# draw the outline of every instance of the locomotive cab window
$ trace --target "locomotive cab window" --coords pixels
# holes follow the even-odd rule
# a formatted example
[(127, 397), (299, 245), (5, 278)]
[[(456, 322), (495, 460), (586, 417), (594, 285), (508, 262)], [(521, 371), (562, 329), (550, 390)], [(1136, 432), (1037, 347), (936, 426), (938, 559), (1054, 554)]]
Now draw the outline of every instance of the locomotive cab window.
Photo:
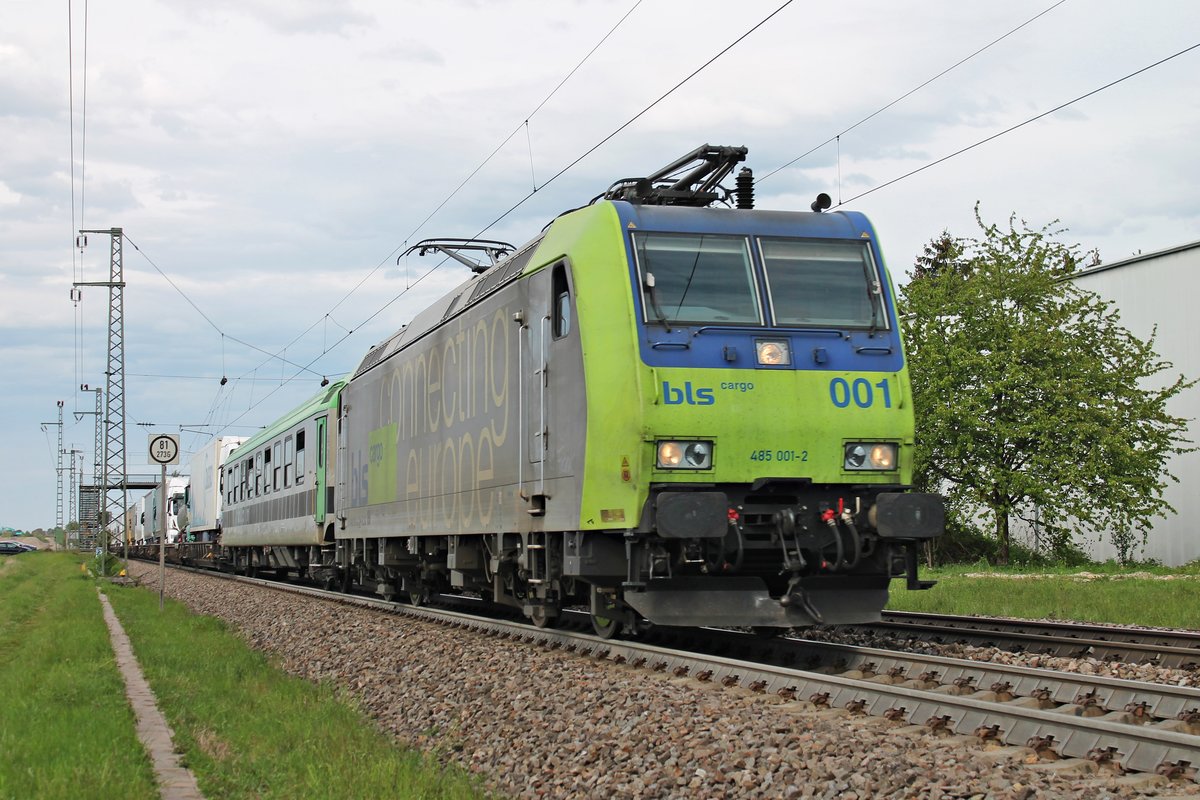
[(566, 274), (566, 266), (558, 263), (554, 268), (552, 279), (552, 294), (554, 299), (553, 318), (553, 338), (560, 339), (568, 335), (571, 329), (571, 296)]
[(818, 325), (861, 328), (887, 329), (889, 325), (882, 303), (880, 281), (868, 243), (864, 241), (761, 239), (759, 243), (766, 274), (770, 309), (775, 324), (789, 326)]
[(645, 322), (697, 323), (723, 325), (762, 324), (748, 243), (744, 237), (715, 235), (634, 232), (633, 237), (634, 249), (640, 280)]

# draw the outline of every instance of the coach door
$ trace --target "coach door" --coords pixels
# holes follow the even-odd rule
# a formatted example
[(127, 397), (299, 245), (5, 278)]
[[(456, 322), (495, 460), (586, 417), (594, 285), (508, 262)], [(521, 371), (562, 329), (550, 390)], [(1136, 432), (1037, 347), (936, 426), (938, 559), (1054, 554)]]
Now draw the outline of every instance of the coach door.
[(316, 443), (315, 476), (314, 518), (317, 524), (323, 524), (325, 520), (327, 504), (326, 478), (327, 444), (327, 415), (316, 418)]

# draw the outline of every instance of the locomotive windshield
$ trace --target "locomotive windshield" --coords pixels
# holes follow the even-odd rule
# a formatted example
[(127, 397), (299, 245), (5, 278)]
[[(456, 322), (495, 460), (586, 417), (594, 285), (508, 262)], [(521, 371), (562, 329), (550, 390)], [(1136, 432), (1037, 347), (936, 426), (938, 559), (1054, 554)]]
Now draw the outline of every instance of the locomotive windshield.
[(649, 321), (730, 324), (762, 324), (747, 240), (742, 236), (694, 235), (636, 232), (634, 236), (634, 247), (642, 279), (643, 303)]
[[(749, 240), (742, 236), (635, 232), (632, 237), (640, 276), (644, 314), (646, 322), (722, 325), (762, 325), (763, 321)], [(766, 310), (773, 325), (887, 329), (888, 323), (880, 295), (880, 280), (867, 242), (852, 240), (762, 238), (756, 239), (767, 288)]]
[(768, 288), (768, 298), (772, 318), (777, 325), (823, 325), (839, 327), (869, 327), (878, 329), (887, 328), (887, 318), (882, 309), (879, 278), (867, 243), (855, 241), (776, 239), (759, 239)]

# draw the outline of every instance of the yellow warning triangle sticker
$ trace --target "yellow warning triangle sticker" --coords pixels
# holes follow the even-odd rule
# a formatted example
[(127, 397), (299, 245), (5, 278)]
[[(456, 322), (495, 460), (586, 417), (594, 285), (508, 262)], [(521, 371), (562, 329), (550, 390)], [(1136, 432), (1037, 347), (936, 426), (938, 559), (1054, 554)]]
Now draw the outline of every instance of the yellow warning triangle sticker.
[(629, 229), (636, 229), (637, 225), (632, 221), (630, 221), (627, 225), (628, 230)]

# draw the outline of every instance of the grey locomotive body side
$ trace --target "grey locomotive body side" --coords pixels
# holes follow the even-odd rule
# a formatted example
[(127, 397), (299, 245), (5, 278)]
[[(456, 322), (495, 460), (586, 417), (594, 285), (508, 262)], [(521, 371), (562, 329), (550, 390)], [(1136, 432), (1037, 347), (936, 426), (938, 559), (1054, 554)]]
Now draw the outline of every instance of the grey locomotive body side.
[(448, 587), (472, 588), (501, 602), (517, 603), (502, 574), (510, 564), (522, 569), (537, 533), (577, 528), (585, 452), (586, 412), (581, 348), (576, 330), (554, 330), (553, 283), (564, 280), (569, 267), (562, 261), (518, 278), (462, 309), (478, 278), (423, 314), (367, 358), (343, 391), (339, 435), (337, 562), (351, 574), (337, 579), (375, 587), (385, 597), (402, 590), (417, 595)]

